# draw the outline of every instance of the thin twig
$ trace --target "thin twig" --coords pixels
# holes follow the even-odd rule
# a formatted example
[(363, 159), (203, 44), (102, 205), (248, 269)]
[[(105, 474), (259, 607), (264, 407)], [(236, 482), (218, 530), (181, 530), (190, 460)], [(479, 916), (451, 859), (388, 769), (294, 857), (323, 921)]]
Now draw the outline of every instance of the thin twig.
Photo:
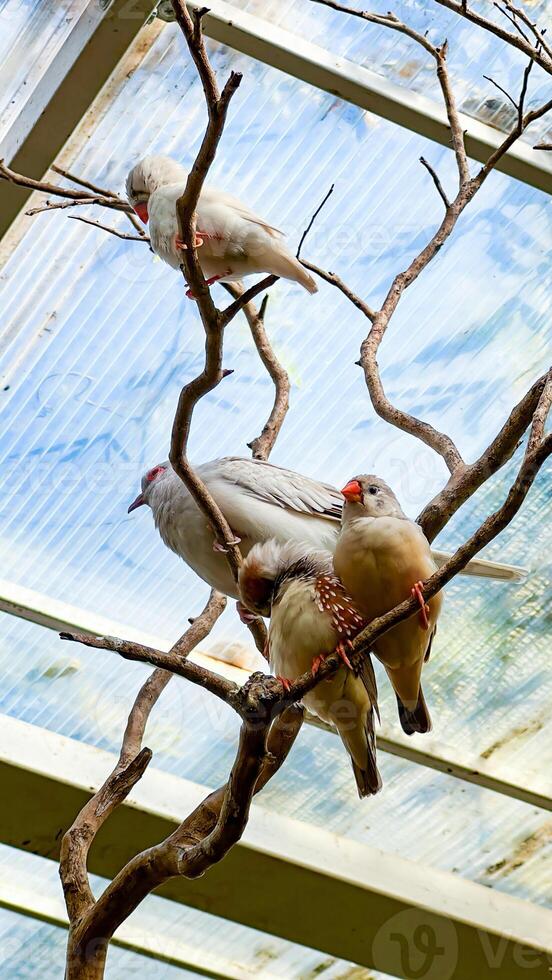
[[(50, 169), (59, 175), (77, 184), (94, 192), (116, 200), (124, 201), (116, 192), (98, 186), (87, 180), (57, 166), (53, 164)], [(149, 241), (149, 237), (142, 227), (139, 221), (132, 210), (126, 213), (127, 218), (136, 230), (140, 238)]]
[(334, 184), (332, 184), (323, 199), (314, 212), (307, 226), (303, 232), (300, 239), (295, 258), (300, 259), (302, 247), (316, 219), (334, 190)]
[(536, 23), (532, 21), (522, 8), (517, 7), (508, 0), (503, 0), (505, 6), (514, 16), (522, 21), (529, 29), (535, 38), (537, 50), (544, 50), (549, 57), (552, 58), (552, 48), (545, 39), (545, 29), (540, 29)]
[(326, 271), (314, 264), (306, 260), (301, 260), (304, 267), (320, 277), (343, 293), (368, 319), (374, 321), (376, 313), (371, 307), (349, 288), (345, 282), (335, 273)]
[(244, 290), (241, 295), (225, 308), (221, 311), (220, 320), (222, 326), (226, 327), (231, 320), (236, 316), (238, 312), (261, 293), (265, 291), (278, 281), (278, 277), (271, 274)]
[(95, 203), (101, 203), (100, 199), (87, 198), (80, 200), (74, 200), (59, 202), (52, 202), (47, 200), (42, 204), (30, 209), (26, 210), (25, 213), (28, 216), (34, 216), (40, 213), (53, 210), (60, 210), (82, 206), (88, 206)]
[(52, 164), (50, 168), (55, 173), (72, 182), (93, 192), (94, 194), (115, 199), (116, 200), (121, 200), (118, 194), (110, 190), (99, 186), (79, 176), (77, 176), (62, 168), (54, 164)]
[(439, 178), (435, 170), (423, 156), (420, 157), (420, 162), (428, 171), (432, 178), (436, 188), (443, 202), (446, 210), (450, 207), (450, 202), (443, 188)]
[(134, 235), (129, 233), (125, 233), (96, 221), (80, 216), (73, 216), (69, 215), (68, 218), (74, 220), (80, 221), (84, 223), (103, 230), (121, 239), (144, 242), (150, 245), (150, 240), (149, 236)]
[[(267, 420), (264, 425), (260, 435), (247, 444), (252, 452), (253, 458), (264, 460), (268, 459), (285, 419), (289, 406), (289, 399), (290, 387), (289, 376), (276, 356), (264, 325), (264, 316), (268, 296), (265, 296), (259, 313), (253, 304), (249, 303), (244, 306), (244, 313), (250, 329), (252, 337), (262, 363), (273, 381), (275, 390), (274, 402)], [(244, 289), (240, 285), (228, 283), (224, 286), (230, 294), (237, 299)]]
[(521, 36), (525, 41), (528, 45), (530, 43), (529, 39), (521, 27), (516, 20), (515, 15), (513, 17), (508, 11), (508, 9), (504, 9), (497, 1), (493, 2), (493, 6), (512, 24), (514, 28)]

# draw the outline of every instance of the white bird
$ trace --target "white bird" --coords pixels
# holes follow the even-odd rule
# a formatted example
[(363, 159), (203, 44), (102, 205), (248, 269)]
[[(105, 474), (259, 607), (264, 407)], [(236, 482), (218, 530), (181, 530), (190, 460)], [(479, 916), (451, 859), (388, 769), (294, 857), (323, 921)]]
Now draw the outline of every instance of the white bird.
[(430, 731), (431, 721), (421, 687), (422, 666), (429, 657), (442, 602), (441, 592), (425, 603), (421, 584), (437, 569), (429, 543), (420, 527), (406, 517), (394, 493), (382, 479), (372, 475), (362, 475), (348, 482), (342, 492), (346, 500), (343, 510), (342, 527), (334, 554), (334, 568), (357, 607), (368, 621), (387, 612), (412, 594), (416, 596), (421, 606), (418, 616), (408, 618), (383, 634), (373, 645), (373, 652), (383, 664), (397, 696), (401, 725), (407, 734)]
[(268, 655), (271, 668), (285, 686), (310, 669), (315, 673), (326, 656), (337, 649), (345, 663), (329, 678), (322, 681), (302, 698), (306, 708), (327, 724), (335, 726), (350, 756), (360, 798), (374, 794), (382, 787), (376, 763), (374, 715), (378, 714), (376, 681), (370, 656), (363, 657), (358, 673), (352, 669), (347, 657), (346, 647), (357, 633), (366, 625), (334, 573), (331, 553), (327, 551), (308, 552), (302, 545), (291, 542), (283, 544), (270, 540), (252, 547), (240, 570), (239, 581), (242, 602), (255, 613), (270, 616)]
[[(257, 215), (238, 199), (213, 187), (203, 186), (196, 210), (196, 238), (199, 261), (207, 283), (236, 281), (253, 274), (268, 273), (300, 283), (310, 293), (317, 293), (316, 283), (299, 261), (283, 245), (283, 233)], [(128, 201), (144, 223), (149, 223), (152, 250), (173, 268), (178, 269), (182, 263), (182, 250), (185, 246), (180, 239), (176, 204), (184, 191), (188, 174), (180, 164), (170, 158), (162, 156), (148, 156), (134, 166), (128, 175), (126, 185)]]
[[(288, 541), (303, 542), (309, 549), (334, 551), (339, 533), (344, 497), (338, 490), (329, 485), (269, 463), (248, 458), (228, 457), (197, 465), (196, 470), (226, 517), (236, 537), (241, 540), (240, 547), (244, 557), (256, 543), (272, 538), (283, 544)], [(162, 462), (145, 473), (141, 482), (141, 492), (128, 509), (128, 513), (145, 504), (151, 508), (156, 526), (165, 545), (181, 557), (207, 584), (228, 595), (238, 599), (238, 592), (225, 557), (214, 549), (215, 538), (209, 525), (187, 489), (168, 462)], [(523, 577), (524, 569), (477, 559), (469, 563), (466, 574), (513, 581)], [(433, 559), (440, 565), (448, 558), (446, 553), (433, 551)]]

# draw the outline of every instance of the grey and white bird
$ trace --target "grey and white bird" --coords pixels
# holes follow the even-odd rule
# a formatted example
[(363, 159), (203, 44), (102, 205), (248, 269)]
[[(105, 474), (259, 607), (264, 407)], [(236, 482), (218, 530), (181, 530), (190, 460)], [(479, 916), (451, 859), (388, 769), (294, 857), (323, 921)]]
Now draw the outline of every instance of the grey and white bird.
[(252, 547), (240, 570), (239, 580), (241, 601), (256, 614), (270, 616), (268, 640), (268, 659), (273, 671), (287, 687), (290, 682), (311, 669), (315, 673), (326, 656), (337, 649), (345, 663), (329, 678), (323, 680), (302, 698), (306, 708), (324, 722), (335, 726), (350, 756), (359, 796), (374, 795), (382, 786), (376, 762), (375, 717), (378, 713), (376, 681), (370, 656), (364, 657), (358, 671), (352, 669), (346, 651), (352, 639), (366, 624), (335, 575), (331, 551), (306, 551), (305, 546), (292, 542), (283, 544), (270, 540)]
[[(297, 282), (312, 294), (318, 291), (313, 278), (285, 246), (283, 233), (256, 214), (238, 199), (223, 191), (208, 185), (202, 188), (196, 211), (196, 241), (201, 268), (208, 283), (237, 281), (248, 275), (266, 273)], [(164, 261), (177, 270), (182, 265), (182, 250), (185, 246), (180, 239), (177, 215), (177, 201), (184, 191), (188, 173), (176, 160), (162, 156), (147, 156), (132, 168), (127, 177), (126, 188), (128, 201), (144, 223), (149, 222), (151, 248)]]
[(348, 482), (342, 492), (345, 497), (341, 530), (334, 555), (334, 569), (367, 622), (387, 612), (412, 594), (420, 603), (420, 613), (403, 621), (382, 635), (373, 645), (373, 652), (383, 664), (397, 697), (401, 724), (406, 734), (431, 730), (431, 721), (421, 687), (421, 674), (424, 663), (429, 657), (442, 602), (442, 594), (438, 593), (426, 603), (423, 594), (423, 583), (437, 568), (428, 542), (421, 528), (405, 515), (393, 491), (383, 480), (373, 475), (361, 475)]
[[(269, 463), (249, 458), (226, 457), (198, 465), (195, 470), (206, 485), (224, 514), (240, 543), (242, 554), (246, 556), (253, 545), (272, 538), (281, 543), (302, 541), (308, 549), (334, 551), (339, 533), (344, 497), (336, 488), (298, 473)], [(148, 470), (141, 479), (141, 491), (128, 509), (128, 513), (145, 504), (151, 508), (156, 526), (165, 545), (181, 557), (209, 585), (230, 596), (238, 599), (238, 592), (224, 555), (214, 550), (214, 535), (204, 516), (188, 491), (167, 461)], [(524, 569), (476, 559), (467, 566), (466, 574), (513, 581), (523, 577)], [(440, 565), (449, 557), (445, 552), (432, 551), (433, 559)]]

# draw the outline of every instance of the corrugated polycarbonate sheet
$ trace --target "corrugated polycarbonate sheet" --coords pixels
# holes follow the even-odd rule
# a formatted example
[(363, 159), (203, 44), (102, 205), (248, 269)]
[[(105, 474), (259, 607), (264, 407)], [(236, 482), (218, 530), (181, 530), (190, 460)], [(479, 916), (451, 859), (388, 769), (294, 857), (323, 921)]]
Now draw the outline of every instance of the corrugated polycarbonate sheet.
[[(398, 18), (437, 45), (448, 39), (448, 65), (458, 106), (464, 112), (505, 132), (516, 123), (516, 111), (506, 96), (484, 76), (490, 76), (517, 101), (527, 60), (523, 53), (431, 0), (398, 0), (390, 9)], [(442, 105), (442, 100), (432, 57), (413, 40), (397, 32), (306, 0), (229, 0), (236, 6), (311, 41), (408, 89), (427, 95)], [(521, 5), (542, 30), (552, 30), (552, 11), (546, 0), (532, 0)], [(538, 104), (549, 96), (550, 78), (539, 66), (534, 66), (528, 104)], [(493, 3), (470, 2), (470, 8), (515, 34), (511, 24)], [(348, 5), (353, 9), (385, 15), (390, 8), (386, 0), (375, 0), (371, 4), (355, 0)], [(549, 139), (551, 133), (550, 120), (542, 119), (522, 137), (533, 144), (536, 136)], [(521, 28), (528, 37), (527, 28)]]
[[(180, 965), (173, 965), (112, 945), (109, 952), (107, 976), (112, 980), (126, 978), (134, 973), (149, 980), (173, 980), (198, 976), (228, 976), (235, 980), (270, 980), (321, 976), (325, 980), (369, 980), (386, 976), (318, 952), (154, 896), (149, 895), (130, 919), (133, 939), (155, 949), (167, 959), (181, 956)], [(67, 933), (61, 928), (18, 916), (16, 912), (0, 908), (0, 961), (10, 980), (39, 977), (43, 980), (58, 980), (64, 958)], [(0, 903), (3, 898), (3, 878), (16, 884), (16, 895), (31, 895), (35, 908), (52, 911), (60, 908), (61, 895), (56, 865), (50, 861), (0, 845)], [(106, 881), (93, 876), (92, 885), (97, 895), (106, 885)], [(123, 930), (118, 937), (127, 942), (132, 936)], [(8, 900), (12, 902), (16, 896), (8, 891)], [(190, 970), (182, 967), (186, 959)]]
[[(0, 364), (5, 425), (0, 440), (4, 489), (1, 504), (4, 577), (171, 640), (204, 601), (206, 589), (160, 542), (148, 512), (125, 515), (143, 470), (165, 456), (178, 389), (201, 368), (203, 340), (195, 308), (184, 296), (181, 279), (140, 244), (121, 241), (55, 213), (39, 215), (4, 270), (4, 353)], [(440, 220), (442, 204), (417, 157), (424, 154), (452, 187), (455, 166), (448, 151), (232, 52), (210, 45), (221, 78), (231, 67), (245, 72), (213, 170), (213, 181), (237, 194), (289, 234), (292, 247), (331, 182), (336, 187), (304, 249), (309, 258), (338, 272), (373, 305), (381, 301), (391, 279), (426, 241)], [(392, 400), (451, 432), (469, 459), (479, 452), (532, 380), (546, 367), (548, 317), (546, 287), (549, 220), (546, 196), (495, 173), (461, 220), (453, 239), (403, 299), (380, 353), (383, 379)], [(528, 566), (531, 574), (519, 588), (464, 580), (451, 586), (425, 683), (438, 739), (452, 753), (487, 754), (521, 777), (534, 773), (549, 790), (551, 681), (546, 635), (551, 526), (544, 521), (550, 493), (542, 476), (519, 517), (488, 554)], [(550, 850), (546, 815), (519, 803), (381, 755), (385, 790), (374, 800), (358, 802), (348, 762), (336, 738), (305, 729), (289, 761), (261, 797), (260, 804), (547, 904)], [(393, 485), (408, 512), (414, 515), (444, 482), (444, 468), (429, 450), (374, 418), (356, 359), (368, 323), (326, 283), (315, 298), (281, 281), (272, 291), (265, 323), (293, 382), (292, 407), (272, 459), (340, 485), (355, 472), (375, 469)], [(1, 710), (77, 738), (115, 749), (132, 694), (146, 670), (101, 652), (61, 645), (54, 635), (5, 616), (0, 620), (3, 677)], [(70, 168), (105, 186), (122, 187), (127, 169), (146, 151), (166, 152), (190, 164), (206, 119), (201, 92), (178, 32), (169, 25), (123, 85)], [(236, 718), (189, 685), (173, 680), (150, 724), (156, 765), (213, 786), (227, 775), (236, 740)], [(236, 320), (227, 331), (225, 364), (236, 372), (202, 403), (195, 416), (190, 449), (195, 460), (247, 451), (245, 445), (259, 430), (271, 404), (272, 388), (253, 350), (244, 322)], [(511, 467), (465, 507), (446, 533), (449, 544), (460, 541), (505, 495)], [(213, 634), (213, 643), (249, 642), (231, 609)], [(394, 703), (382, 678), (382, 709), (386, 731), (396, 728)], [(507, 863), (521, 849), (522, 863)]]

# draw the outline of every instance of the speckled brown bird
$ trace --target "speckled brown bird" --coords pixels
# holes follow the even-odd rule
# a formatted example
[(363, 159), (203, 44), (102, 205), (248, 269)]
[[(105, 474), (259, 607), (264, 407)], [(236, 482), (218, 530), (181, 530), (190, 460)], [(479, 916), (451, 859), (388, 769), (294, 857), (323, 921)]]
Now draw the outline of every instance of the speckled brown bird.
[(310, 669), (316, 672), (327, 655), (337, 650), (344, 663), (331, 678), (322, 681), (303, 698), (305, 706), (320, 719), (335, 726), (350, 756), (359, 796), (373, 795), (381, 788), (381, 781), (377, 767), (374, 725), (377, 709), (377, 687), (371, 659), (366, 655), (357, 671), (351, 668), (348, 651), (352, 638), (364, 627), (365, 622), (334, 572), (331, 552), (309, 552), (305, 546), (294, 543), (282, 544), (272, 540), (253, 546), (242, 566), (239, 579), (241, 601), (252, 611), (270, 618), (268, 653), (271, 668), (285, 685)]

